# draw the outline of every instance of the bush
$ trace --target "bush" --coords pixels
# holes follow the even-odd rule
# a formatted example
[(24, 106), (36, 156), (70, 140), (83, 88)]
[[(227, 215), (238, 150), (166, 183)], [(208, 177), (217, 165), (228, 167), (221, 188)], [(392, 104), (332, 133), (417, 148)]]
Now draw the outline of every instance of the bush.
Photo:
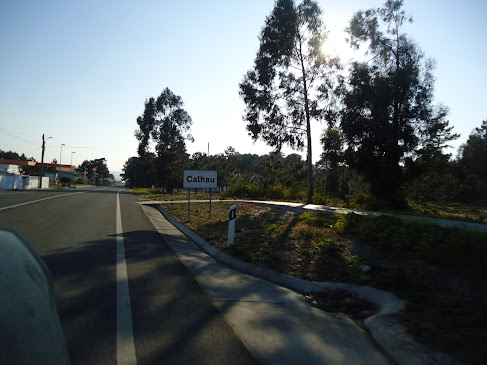
[(291, 198), (291, 190), (281, 185), (274, 185), (276, 186), (271, 186), (266, 189), (265, 193), (265, 197), (269, 199), (272, 199), (287, 200)]
[(345, 206), (345, 203), (341, 198), (337, 197), (332, 197), (326, 196), (320, 192), (316, 193), (316, 191), (313, 196), (313, 203), (319, 205), (325, 205), (333, 207), (341, 207)]
[(324, 194), (320, 192), (314, 191), (313, 196), (313, 202), (314, 204), (323, 205), (327, 205), (328, 203), (328, 199)]
[(392, 210), (403, 209), (407, 209), (408, 207), (407, 201), (401, 197), (397, 197), (395, 200), (387, 201), (376, 197), (372, 194), (368, 193), (359, 192), (354, 198), (350, 203), (349, 201), (348, 207), (373, 211), (377, 211), (383, 209), (387, 210), (392, 209)]
[(451, 173), (446, 173), (434, 171), (431, 171), (419, 177), (410, 183), (406, 185), (406, 190), (410, 198), (420, 202), (423, 201), (450, 201), (454, 199), (457, 194), (461, 191), (461, 185), (459, 179)]
[(222, 197), (233, 198), (250, 198), (254, 199), (261, 198), (266, 198), (272, 200), (302, 200), (306, 195), (306, 189), (298, 184), (293, 184), (290, 188), (280, 184), (271, 186), (270, 186), (265, 189), (262, 185), (249, 182), (241, 182), (237, 184), (230, 185), (226, 192), (222, 193)]
[(355, 208), (369, 210), (378, 210), (381, 206), (382, 205), (378, 199), (373, 196), (373, 195), (360, 192), (361, 193), (358, 193), (350, 203), (350, 207)]
[(263, 189), (258, 185), (254, 183), (246, 182), (242, 182), (240, 183), (231, 185), (226, 192), (222, 193), (223, 198), (224, 197), (250, 198), (256, 199), (254, 198), (260, 198), (264, 196)]
[(483, 283), (487, 278), (487, 267), (484, 260), (487, 255), (487, 234), (456, 228), (448, 228), (427, 224), (405, 221), (397, 217), (383, 215), (378, 217), (370, 217), (353, 214), (347, 214), (338, 218), (335, 228), (340, 232), (356, 234), (362, 239), (385, 250), (393, 250), (404, 253), (413, 252), (421, 254), (428, 262), (448, 268), (457, 272), (473, 282)]
[(295, 183), (291, 186), (290, 191), (290, 197), (291, 199), (300, 200), (305, 200), (307, 193), (307, 189), (301, 185), (297, 183)]

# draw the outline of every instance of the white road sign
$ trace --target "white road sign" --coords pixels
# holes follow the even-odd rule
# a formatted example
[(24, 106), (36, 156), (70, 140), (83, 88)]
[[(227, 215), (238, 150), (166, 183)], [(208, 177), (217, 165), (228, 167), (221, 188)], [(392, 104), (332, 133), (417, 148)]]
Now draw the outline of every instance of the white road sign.
[(193, 170), (184, 170), (183, 187), (186, 188), (217, 188), (217, 171)]

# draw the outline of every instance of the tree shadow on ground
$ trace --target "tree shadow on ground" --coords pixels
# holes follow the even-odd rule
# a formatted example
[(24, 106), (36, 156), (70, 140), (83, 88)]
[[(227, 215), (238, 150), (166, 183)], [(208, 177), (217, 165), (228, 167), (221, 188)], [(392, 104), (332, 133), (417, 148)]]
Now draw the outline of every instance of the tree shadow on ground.
[[(181, 363), (226, 363), (236, 355), (240, 363), (252, 363), (252, 358), (192, 277), (156, 231), (133, 231), (123, 233), (128, 275), (134, 337), (139, 364)], [(58, 310), (72, 364), (115, 363), (116, 345), (116, 235), (103, 240), (86, 242), (74, 248), (59, 250), (42, 256), (53, 276)]]

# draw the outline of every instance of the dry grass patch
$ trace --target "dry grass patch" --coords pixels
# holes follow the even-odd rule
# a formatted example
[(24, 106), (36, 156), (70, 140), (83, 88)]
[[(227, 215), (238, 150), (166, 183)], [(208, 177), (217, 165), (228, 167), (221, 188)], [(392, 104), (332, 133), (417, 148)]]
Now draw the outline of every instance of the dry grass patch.
[[(247, 203), (213, 202), (213, 215), (209, 220), (209, 203), (191, 203), (191, 221), (187, 223), (187, 204), (163, 204), (165, 208), (175, 217), (209, 242), (240, 259), (290, 275), (312, 281), (334, 281), (373, 286), (393, 293), (409, 301), (408, 307), (399, 317), (418, 340), (438, 350), (453, 353), (465, 362), (474, 364), (487, 354), (482, 345), (487, 339), (487, 296), (484, 284), (486, 277), (486, 235), (459, 230), (404, 222), (397, 218), (384, 216), (366, 218), (352, 214), (344, 216), (331, 216), (313, 212), (301, 213), (288, 209), (271, 208)], [(227, 235), (229, 207), (237, 204), (235, 245), (227, 249)], [(324, 297), (314, 295), (312, 302), (322, 303)], [(364, 265), (370, 266), (372, 270), (363, 272)], [(325, 299), (329, 302), (331, 297), (327, 294)], [(343, 296), (347, 301), (352, 298)]]

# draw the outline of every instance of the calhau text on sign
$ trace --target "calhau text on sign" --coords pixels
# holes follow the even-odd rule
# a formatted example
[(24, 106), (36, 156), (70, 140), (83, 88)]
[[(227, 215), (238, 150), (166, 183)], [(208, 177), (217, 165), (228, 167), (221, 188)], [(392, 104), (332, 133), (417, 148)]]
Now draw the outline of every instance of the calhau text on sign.
[(199, 170), (185, 170), (183, 180), (183, 188), (217, 188), (217, 171)]

